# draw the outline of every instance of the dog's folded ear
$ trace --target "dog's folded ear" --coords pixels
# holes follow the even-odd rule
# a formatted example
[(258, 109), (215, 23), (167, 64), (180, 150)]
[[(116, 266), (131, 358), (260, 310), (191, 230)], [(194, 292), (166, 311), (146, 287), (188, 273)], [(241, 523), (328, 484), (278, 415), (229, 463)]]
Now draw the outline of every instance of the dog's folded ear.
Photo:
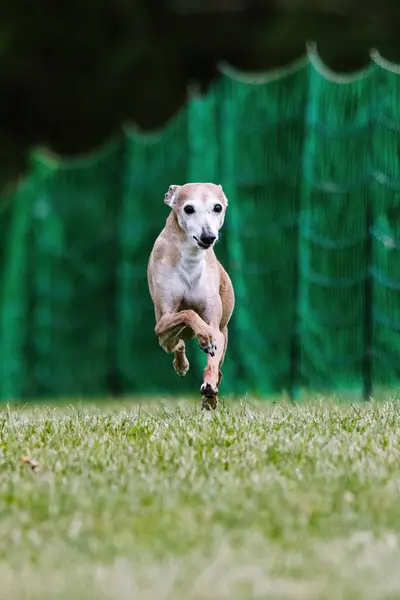
[(170, 185), (166, 194), (165, 193), (164, 201), (168, 206), (172, 208), (176, 200), (177, 195), (179, 190), (181, 186), (179, 185)]
[(226, 207), (228, 204), (228, 200), (224, 192), (223, 188), (221, 184), (218, 184), (218, 188), (220, 189), (222, 196), (225, 201)]

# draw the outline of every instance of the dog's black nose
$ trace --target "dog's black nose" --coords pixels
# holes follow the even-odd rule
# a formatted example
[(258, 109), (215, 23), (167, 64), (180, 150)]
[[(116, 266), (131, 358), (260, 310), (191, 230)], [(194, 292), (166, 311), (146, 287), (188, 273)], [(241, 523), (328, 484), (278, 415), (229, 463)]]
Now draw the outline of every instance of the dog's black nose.
[(211, 246), (216, 239), (216, 237), (212, 235), (208, 234), (202, 234), (200, 238), (201, 243), (205, 246)]

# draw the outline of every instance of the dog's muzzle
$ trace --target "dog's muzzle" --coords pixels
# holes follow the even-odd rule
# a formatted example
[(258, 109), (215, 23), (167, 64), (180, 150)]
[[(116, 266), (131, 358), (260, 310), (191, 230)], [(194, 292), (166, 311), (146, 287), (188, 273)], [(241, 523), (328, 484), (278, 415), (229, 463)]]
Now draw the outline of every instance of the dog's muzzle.
[(194, 237), (199, 247), (203, 249), (207, 249), (211, 247), (215, 241), (216, 240), (216, 236), (208, 235), (202, 235), (199, 240), (195, 235)]

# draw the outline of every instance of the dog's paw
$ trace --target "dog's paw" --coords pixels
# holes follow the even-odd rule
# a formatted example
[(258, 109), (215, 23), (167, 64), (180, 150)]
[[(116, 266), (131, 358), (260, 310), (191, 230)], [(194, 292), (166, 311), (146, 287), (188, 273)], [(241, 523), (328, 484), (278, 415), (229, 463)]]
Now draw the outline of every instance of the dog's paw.
[(205, 397), (203, 397), (202, 400), (201, 410), (214, 410), (217, 408), (218, 402), (218, 398), (219, 397), (215, 396), (211, 398)]
[(202, 350), (207, 354), (208, 354), (213, 357), (214, 356), (217, 349), (217, 348), (215, 340), (211, 337), (209, 338), (205, 336), (204, 338), (200, 339), (200, 341), (199, 345)]
[(187, 360), (186, 356), (183, 357), (175, 358), (173, 362), (173, 366), (175, 371), (179, 376), (184, 377), (187, 373), (189, 369), (190, 365), (189, 361)]
[(204, 397), (209, 398), (213, 398), (217, 396), (218, 392), (218, 388), (209, 383), (203, 383), (200, 388), (200, 392)]

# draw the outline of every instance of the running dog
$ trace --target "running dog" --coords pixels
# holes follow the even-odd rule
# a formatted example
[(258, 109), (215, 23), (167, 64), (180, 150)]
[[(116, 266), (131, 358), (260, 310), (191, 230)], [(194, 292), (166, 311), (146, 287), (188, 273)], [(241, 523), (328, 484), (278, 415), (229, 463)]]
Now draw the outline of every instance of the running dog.
[(171, 210), (164, 227), (154, 244), (148, 263), (148, 282), (150, 294), (154, 305), (156, 322), (155, 333), (158, 337), (160, 346), (168, 353), (174, 353), (173, 366), (178, 375), (184, 377), (190, 368), (185, 351), (185, 341), (196, 337), (200, 347), (208, 356), (200, 391), (202, 396), (202, 408), (215, 409), (218, 402), (217, 396), (222, 377), (221, 367), (223, 363), (228, 343), (228, 324), (232, 315), (235, 301), (233, 287), (229, 276), (216, 257), (214, 250), (228, 205), (222, 186), (211, 183), (187, 183), (183, 185), (171, 185), (165, 195), (164, 201)]

